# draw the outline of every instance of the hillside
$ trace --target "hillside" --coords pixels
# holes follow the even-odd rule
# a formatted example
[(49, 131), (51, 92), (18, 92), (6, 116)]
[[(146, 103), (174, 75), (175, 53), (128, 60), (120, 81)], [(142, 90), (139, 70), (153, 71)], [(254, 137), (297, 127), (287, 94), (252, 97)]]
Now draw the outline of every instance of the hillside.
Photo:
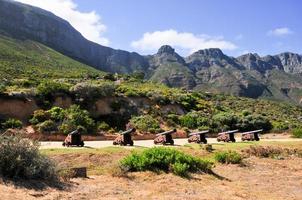
[(7, 80), (27, 78), (33, 79), (42, 78), (78, 78), (88, 76), (89, 74), (92, 75), (102, 74), (102, 72), (76, 61), (53, 50), (37, 42), (32, 41), (28, 40), (19, 40), (0, 35), (0, 69), (1, 67), (0, 76), (0, 80)]

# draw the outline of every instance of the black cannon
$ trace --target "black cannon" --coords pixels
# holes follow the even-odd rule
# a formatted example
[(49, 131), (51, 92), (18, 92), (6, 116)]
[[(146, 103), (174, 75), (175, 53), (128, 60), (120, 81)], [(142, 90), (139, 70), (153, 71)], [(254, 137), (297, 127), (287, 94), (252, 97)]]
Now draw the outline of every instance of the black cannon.
[(220, 142), (220, 141), (227, 142), (236, 142), (234, 134), (239, 131), (237, 130), (232, 130), (230, 131), (222, 132), (218, 134), (217, 141)]
[(84, 145), (84, 143), (81, 137), (81, 131), (82, 130), (78, 129), (74, 131), (68, 134), (68, 135), (65, 139), (62, 145), (65, 146), (69, 147), (70, 146), (79, 146), (83, 147)]
[(174, 130), (167, 131), (157, 134), (156, 133), (156, 138), (154, 140), (154, 144), (161, 144), (165, 145), (167, 144), (174, 145), (174, 141), (172, 137), (172, 134), (176, 133), (177, 130), (176, 129), (172, 129)]
[(206, 134), (210, 131), (209, 130), (205, 130), (205, 131), (196, 132), (192, 133), (189, 134), (188, 142), (191, 143), (198, 143), (198, 144), (202, 143), (207, 144)]
[(126, 146), (128, 145), (133, 146), (134, 144), (134, 143), (132, 139), (131, 134), (135, 132), (136, 130), (137, 129), (133, 128), (131, 129), (130, 129), (121, 133), (120, 134), (113, 142), (113, 145), (117, 145)]
[(242, 140), (243, 141), (258, 141), (260, 140), (259, 135), (259, 133), (263, 131), (263, 129), (259, 129), (261, 130), (256, 130), (247, 132), (243, 132), (242, 135), (241, 141)]

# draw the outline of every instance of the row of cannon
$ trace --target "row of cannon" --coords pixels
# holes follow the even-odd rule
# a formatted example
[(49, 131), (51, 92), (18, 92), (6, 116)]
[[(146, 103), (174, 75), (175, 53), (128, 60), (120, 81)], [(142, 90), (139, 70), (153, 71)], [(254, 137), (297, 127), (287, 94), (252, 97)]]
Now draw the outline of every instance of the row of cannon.
[[(133, 147), (134, 143), (132, 139), (131, 134), (135, 132), (136, 130), (137, 129), (133, 128), (121, 133), (120, 134), (113, 142), (113, 145), (118, 145), (125, 146), (129, 145)], [(174, 145), (174, 141), (172, 135), (173, 134), (177, 132), (177, 131), (178, 130), (174, 129), (173, 130), (167, 131), (157, 134), (154, 140), (154, 144), (170, 145)], [(206, 134), (208, 134), (210, 130), (205, 130), (207, 131), (194, 132), (189, 134), (188, 142), (191, 143), (207, 144)], [(230, 131), (222, 132), (218, 134), (217, 139), (218, 142), (222, 141), (223, 142), (236, 142), (235, 136), (234, 134), (239, 132), (239, 130), (232, 130)], [(242, 137), (241, 138), (242, 141), (258, 141), (260, 140), (259, 135), (263, 130), (261, 130), (263, 129), (245, 132), (241, 133)]]
[[(135, 127), (119, 134), (115, 140), (113, 141), (113, 145), (117, 145), (126, 146), (128, 145), (133, 146), (134, 142), (132, 139), (132, 134), (136, 131)], [(172, 135), (178, 131), (175, 129), (171, 130), (156, 134), (156, 136), (154, 140), (154, 144), (170, 145), (174, 145), (174, 141)], [(81, 134), (79, 130), (75, 130), (68, 135), (63, 143), (63, 146), (84, 146), (84, 142), (81, 138)], [(189, 133), (188, 142), (191, 143), (207, 144), (206, 134), (208, 134), (209, 130), (204, 131)], [(232, 130), (230, 131), (222, 132), (218, 134), (217, 139), (218, 142), (222, 141), (225, 142), (236, 142), (234, 134), (240, 132), (237, 130)], [(241, 141), (259, 141), (260, 139), (258, 134), (263, 131), (262, 128), (261, 130), (257, 130), (246, 132), (240, 133), (242, 134)]]

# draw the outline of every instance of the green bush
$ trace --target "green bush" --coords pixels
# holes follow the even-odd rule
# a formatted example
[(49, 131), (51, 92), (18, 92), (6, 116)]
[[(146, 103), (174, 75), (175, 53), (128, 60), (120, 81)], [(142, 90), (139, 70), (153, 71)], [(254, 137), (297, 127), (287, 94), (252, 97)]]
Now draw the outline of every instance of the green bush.
[(242, 131), (248, 131), (258, 129), (263, 129), (264, 131), (268, 131), (272, 129), (272, 125), (270, 121), (266, 118), (260, 115), (253, 115), (249, 114), (251, 115), (246, 115), (241, 118), (239, 122), (239, 129)]
[(98, 124), (98, 131), (106, 131), (110, 130), (110, 126), (105, 122), (102, 122)]
[(47, 111), (49, 114), (51, 119), (57, 122), (62, 121), (65, 117), (65, 113), (64, 109), (63, 109), (59, 107), (52, 107), (51, 109)]
[(51, 120), (47, 120), (37, 125), (39, 132), (43, 133), (47, 133), (52, 131), (56, 131), (57, 130), (57, 126), (55, 122)]
[(167, 173), (170, 172), (180, 176), (187, 176), (189, 172), (195, 173), (196, 172), (204, 172), (208, 173), (212, 171), (211, 170), (213, 163), (209, 162), (209, 161), (194, 157), (174, 149), (160, 147), (151, 148), (144, 151), (140, 153), (135, 153), (135, 152), (121, 160), (121, 168), (127, 171), (154, 171), (156, 172), (163, 171)]
[(215, 129), (218, 128), (223, 130), (227, 130), (234, 129), (238, 128), (239, 123), (239, 119), (235, 114), (226, 112), (221, 112), (213, 116), (211, 126), (211, 128)]
[(115, 86), (113, 83), (107, 82), (104, 82), (96, 84), (88, 83), (79, 83), (77, 84), (69, 90), (73, 93), (79, 98), (87, 99), (92, 100), (102, 97), (114, 96), (115, 92)]
[(67, 124), (63, 127), (68, 129), (64, 131), (66, 132), (66, 131), (70, 132), (73, 129), (79, 127), (77, 126), (81, 126), (83, 127), (90, 133), (94, 133), (95, 131), (95, 123), (93, 119), (90, 116), (89, 112), (86, 110), (81, 109), (78, 105), (72, 105), (71, 107), (66, 110), (66, 114), (65, 116), (64, 123), (61, 125), (65, 124)]
[(193, 111), (194, 112), (187, 113), (187, 114), (180, 117), (180, 122), (181, 126), (186, 127), (192, 129), (196, 129), (200, 127), (207, 126), (208, 126), (209, 122), (209, 119), (206, 117), (200, 116), (202, 115), (197, 112)]
[(160, 131), (161, 130), (159, 124), (159, 123), (155, 118), (150, 115), (140, 115), (142, 116), (138, 116), (131, 118), (130, 123), (133, 127), (140, 131), (147, 132), (155, 133)]
[(296, 128), (292, 130), (292, 133), (293, 137), (298, 138), (302, 138), (302, 128)]
[(1, 127), (5, 129), (14, 128), (22, 128), (23, 124), (20, 120), (11, 118), (7, 120), (1, 124), (3, 126)]
[(39, 151), (39, 145), (31, 140), (18, 137), (8, 136), (0, 136), (0, 176), (8, 178), (34, 179), (53, 180), (57, 178), (55, 167), (54, 163), (50, 159), (43, 155)]
[(242, 160), (242, 156), (238, 153), (235, 151), (225, 151), (223, 152), (217, 152), (215, 155), (215, 160), (221, 163), (228, 164), (240, 164)]
[(69, 86), (63, 83), (56, 82), (52, 81), (45, 81), (41, 83), (37, 86), (37, 95), (40, 96), (45, 97), (49, 97), (55, 94), (56, 93), (60, 92), (67, 93), (69, 92)]
[(32, 124), (36, 124), (41, 123), (47, 120), (49, 120), (51, 116), (50, 115), (47, 111), (41, 109), (39, 110), (34, 111), (34, 113), (31, 119), (30, 118), (30, 123)]
[(6, 90), (6, 86), (4, 84), (0, 84), (0, 94), (5, 92)]

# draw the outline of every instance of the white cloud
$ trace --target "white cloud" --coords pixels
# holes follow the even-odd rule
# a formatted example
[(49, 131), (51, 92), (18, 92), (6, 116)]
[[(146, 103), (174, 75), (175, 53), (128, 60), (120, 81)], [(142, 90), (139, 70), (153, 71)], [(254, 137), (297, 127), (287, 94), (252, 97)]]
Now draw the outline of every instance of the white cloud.
[(140, 39), (131, 43), (131, 47), (137, 50), (139, 50), (145, 53), (153, 51), (159, 49), (163, 45), (170, 45), (177, 49), (177, 50), (186, 54), (194, 52), (201, 49), (212, 48), (219, 48), (225, 50), (233, 50), (237, 48), (237, 46), (231, 42), (224, 40), (223, 37), (214, 37), (206, 35), (194, 35), (193, 33), (185, 32), (179, 32), (175, 30), (171, 29), (169, 30), (150, 32), (145, 33)]
[(95, 11), (87, 12), (82, 12), (77, 9), (77, 4), (75, 4), (73, 0), (15, 0), (17, 1), (44, 9), (54, 13), (56, 15), (66, 20), (86, 38), (94, 42), (104, 45), (109, 45), (109, 40), (102, 35), (107, 30), (106, 26), (102, 23), (101, 18)]
[(281, 36), (289, 35), (294, 33), (293, 31), (286, 27), (280, 27), (282, 28), (277, 28), (273, 30), (268, 31), (267, 34), (267, 35), (272, 36), (278, 36), (276, 37)]

